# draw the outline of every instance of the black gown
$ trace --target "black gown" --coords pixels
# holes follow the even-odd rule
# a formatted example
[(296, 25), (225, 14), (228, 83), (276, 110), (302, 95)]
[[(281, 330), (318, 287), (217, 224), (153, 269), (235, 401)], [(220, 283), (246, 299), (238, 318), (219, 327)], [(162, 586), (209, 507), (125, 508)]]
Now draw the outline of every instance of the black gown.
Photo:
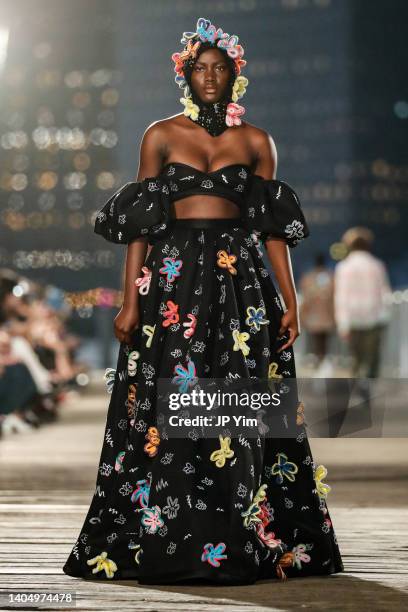
[[(284, 309), (263, 260), (260, 245), (268, 236), (283, 238), (291, 248), (310, 234), (296, 192), (284, 181), (263, 179), (247, 166), (235, 163), (207, 174), (183, 163), (168, 163), (159, 176), (128, 183), (111, 196), (96, 217), (95, 232), (110, 241), (125, 244), (143, 235), (153, 244), (138, 280), (140, 325), (133, 333), (131, 346), (121, 342), (116, 370), (106, 373), (111, 394), (95, 492), (78, 538), (62, 570), (68, 575), (93, 579), (136, 579), (143, 584), (160, 584), (196, 579), (225, 584), (250, 584), (261, 578), (333, 574), (344, 569), (326, 503), (329, 486), (324, 483), (325, 467), (314, 464), (307, 437), (302, 402), (297, 400), (296, 430), (292, 437), (275, 435), (229, 436), (200, 437), (197, 427), (191, 427), (183, 439), (170, 436), (156, 403), (158, 378), (170, 379), (182, 392), (194, 386), (197, 377), (229, 381), (264, 379), (284, 380), (296, 378), (293, 347), (278, 353), (277, 348), (287, 341), (287, 335), (277, 337)], [(173, 219), (171, 212), (171, 201), (193, 194), (216, 194), (232, 200), (240, 206), (241, 216), (236, 219)]]

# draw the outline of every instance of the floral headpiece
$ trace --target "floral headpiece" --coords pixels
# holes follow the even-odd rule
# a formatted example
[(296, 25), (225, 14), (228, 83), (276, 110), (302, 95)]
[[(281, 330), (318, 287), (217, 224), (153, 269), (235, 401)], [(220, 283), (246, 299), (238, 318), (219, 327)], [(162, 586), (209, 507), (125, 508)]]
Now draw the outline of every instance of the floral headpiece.
[(231, 100), (226, 107), (225, 124), (228, 126), (241, 125), (240, 116), (245, 113), (245, 108), (237, 103), (237, 100), (243, 97), (249, 81), (246, 77), (241, 75), (241, 69), (248, 63), (243, 59), (244, 49), (238, 42), (238, 36), (229, 34), (211, 24), (210, 20), (200, 17), (197, 22), (195, 32), (184, 32), (180, 42), (185, 45), (183, 51), (173, 53), (171, 57), (175, 64), (174, 69), (176, 73), (175, 81), (179, 87), (184, 89), (184, 97), (180, 98), (180, 102), (185, 106), (184, 114), (196, 122), (200, 112), (200, 107), (194, 103), (190, 88), (185, 77), (185, 69), (187, 65), (193, 63), (196, 59), (198, 50), (203, 42), (208, 42), (226, 52), (233, 62), (235, 78), (232, 89)]

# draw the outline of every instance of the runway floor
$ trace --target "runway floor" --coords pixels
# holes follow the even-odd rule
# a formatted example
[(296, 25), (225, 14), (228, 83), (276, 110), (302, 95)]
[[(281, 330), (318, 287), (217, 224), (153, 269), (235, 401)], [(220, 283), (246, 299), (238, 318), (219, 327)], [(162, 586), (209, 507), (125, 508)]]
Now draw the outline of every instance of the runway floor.
[(93, 493), (107, 405), (107, 395), (90, 393), (82, 397), (71, 397), (61, 408), (61, 416), (58, 422), (26, 434), (13, 435), (0, 440), (1, 474), (0, 529), (0, 610), (18, 609), (7, 601), (6, 591), (70, 592), (76, 595), (76, 605), (65, 607), (58, 605), (18, 607), (22, 609), (127, 611), (237, 611), (292, 610), (375, 611), (408, 609), (407, 441), (403, 439), (363, 439), (311, 440), (314, 458), (329, 469), (327, 481), (333, 487), (327, 499), (346, 567), (345, 574), (335, 576), (292, 579), (285, 582), (262, 581), (250, 586), (225, 587), (219, 586), (138, 586), (136, 581), (100, 581), (93, 583), (65, 576), (61, 568), (77, 536)]

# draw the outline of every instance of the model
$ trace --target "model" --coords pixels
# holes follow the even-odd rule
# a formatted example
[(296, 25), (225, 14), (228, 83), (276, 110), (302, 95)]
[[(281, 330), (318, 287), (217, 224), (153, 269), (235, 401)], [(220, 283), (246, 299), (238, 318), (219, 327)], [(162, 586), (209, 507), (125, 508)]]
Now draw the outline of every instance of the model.
[[(107, 377), (111, 394), (95, 492), (82, 529), (63, 570), (68, 575), (93, 579), (136, 579), (144, 585), (199, 580), (227, 584), (251, 584), (258, 579), (330, 574), (342, 571), (342, 562), (326, 503), (325, 467), (314, 465), (306, 433), (302, 402), (297, 400), (296, 433), (290, 438), (262, 430), (255, 436), (234, 436), (200, 437), (198, 427), (190, 427), (183, 438), (176, 438), (164, 424), (157, 407), (157, 379), (169, 379), (179, 393), (190, 391), (199, 379), (248, 380), (263, 379), (280, 381), (296, 377), (292, 344), (298, 335), (298, 313), (288, 247), (295, 247), (309, 232), (296, 192), (286, 183), (276, 179), (276, 150), (269, 134), (241, 119), (245, 109), (237, 102), (244, 94), (249, 80), (240, 73), (246, 62), (238, 39), (200, 17), (195, 32), (185, 32), (181, 40), (185, 49), (173, 54), (177, 83), (183, 90), (184, 112), (152, 124), (143, 135), (137, 181), (124, 184), (106, 203), (97, 216), (94, 230), (111, 242), (127, 244), (126, 275), (123, 305), (115, 320), (115, 335), (121, 343), (117, 367)], [(283, 306), (263, 261), (262, 242), (274, 269), (287, 310)]]

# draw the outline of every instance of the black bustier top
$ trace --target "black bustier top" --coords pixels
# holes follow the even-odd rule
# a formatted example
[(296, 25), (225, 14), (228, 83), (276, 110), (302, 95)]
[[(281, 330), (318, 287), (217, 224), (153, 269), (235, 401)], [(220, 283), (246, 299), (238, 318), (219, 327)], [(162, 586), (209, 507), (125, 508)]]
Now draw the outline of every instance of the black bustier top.
[(146, 236), (151, 244), (164, 236), (170, 229), (173, 218), (171, 214), (171, 202), (192, 195), (218, 195), (234, 202), (239, 206), (241, 223), (245, 229), (254, 234), (263, 242), (270, 237), (284, 238), (290, 247), (294, 247), (310, 233), (297, 194), (287, 183), (275, 179), (268, 180), (252, 172), (247, 164), (231, 164), (210, 172), (204, 172), (182, 162), (171, 162), (165, 165), (158, 176), (146, 178), (141, 181), (128, 182), (111, 195), (96, 217), (94, 231), (111, 242), (127, 244), (139, 237)]
[(200, 194), (220, 196), (236, 203), (241, 209), (244, 207), (245, 197), (248, 191), (250, 174), (250, 169), (248, 165), (236, 164), (231, 164), (211, 172), (203, 172), (189, 165), (179, 162), (172, 162), (165, 165), (159, 176), (163, 176), (167, 179), (170, 189), (170, 194), (171, 200), (175, 200), (192, 195)]

